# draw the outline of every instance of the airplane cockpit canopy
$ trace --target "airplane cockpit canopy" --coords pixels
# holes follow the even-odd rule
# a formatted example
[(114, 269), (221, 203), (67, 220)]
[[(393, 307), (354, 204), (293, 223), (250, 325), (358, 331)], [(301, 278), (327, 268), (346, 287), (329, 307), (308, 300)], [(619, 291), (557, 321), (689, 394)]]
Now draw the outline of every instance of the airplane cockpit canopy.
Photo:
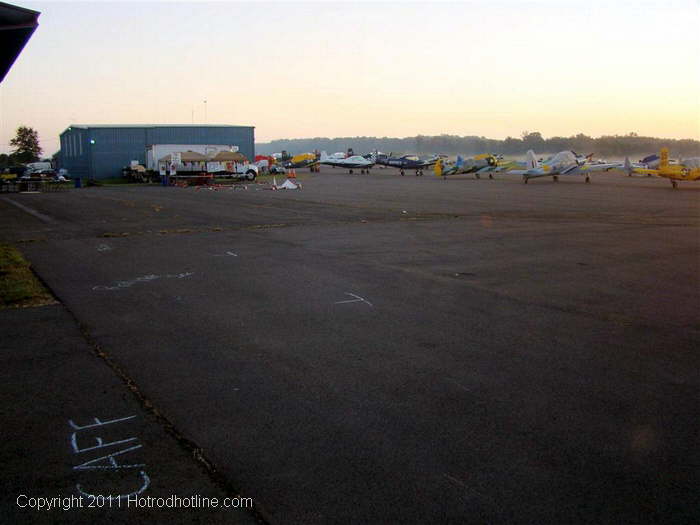
[(573, 152), (569, 151), (561, 151), (554, 156), (551, 161), (551, 166), (567, 166), (572, 165), (577, 163), (576, 158)]

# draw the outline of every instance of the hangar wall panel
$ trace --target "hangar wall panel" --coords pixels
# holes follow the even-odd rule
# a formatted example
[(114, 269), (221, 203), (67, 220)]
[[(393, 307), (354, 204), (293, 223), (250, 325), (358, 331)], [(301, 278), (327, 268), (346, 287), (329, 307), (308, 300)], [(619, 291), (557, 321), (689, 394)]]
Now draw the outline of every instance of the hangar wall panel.
[(146, 148), (153, 144), (224, 144), (237, 145), (241, 153), (250, 159), (254, 159), (254, 127), (244, 126), (168, 126), (164, 125), (124, 126), (106, 126), (72, 125), (61, 134), (61, 166), (69, 170), (70, 175), (100, 179), (120, 176), (122, 167), (129, 165), (131, 160), (138, 160), (141, 164), (146, 165)]

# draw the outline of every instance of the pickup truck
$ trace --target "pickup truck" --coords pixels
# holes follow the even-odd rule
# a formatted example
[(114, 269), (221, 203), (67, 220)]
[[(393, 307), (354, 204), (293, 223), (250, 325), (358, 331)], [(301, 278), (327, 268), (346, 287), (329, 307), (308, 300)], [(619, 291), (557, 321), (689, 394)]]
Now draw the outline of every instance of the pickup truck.
[(224, 162), (208, 161), (206, 165), (207, 172), (218, 177), (232, 177), (243, 178), (252, 181), (258, 176), (259, 168), (255, 164), (232, 162)]

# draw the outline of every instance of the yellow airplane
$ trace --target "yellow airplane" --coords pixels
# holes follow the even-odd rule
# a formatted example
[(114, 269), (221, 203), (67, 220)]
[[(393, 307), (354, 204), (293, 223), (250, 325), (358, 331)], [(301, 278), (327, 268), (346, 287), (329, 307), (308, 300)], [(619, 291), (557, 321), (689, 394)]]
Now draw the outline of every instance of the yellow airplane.
[(298, 154), (291, 158), (292, 159), (283, 165), (288, 168), (298, 169), (303, 168), (309, 167), (312, 171), (316, 171), (315, 168), (320, 163), (315, 154), (311, 153), (304, 153), (302, 154)]
[(669, 162), (669, 149), (665, 147), (660, 150), (660, 159), (658, 169), (631, 167), (628, 161), (625, 163), (628, 167), (628, 173), (637, 173), (657, 176), (670, 179), (672, 184), (673, 188), (677, 188), (677, 181), (689, 181), (700, 180), (700, 158), (686, 159), (685, 163), (673, 164)]

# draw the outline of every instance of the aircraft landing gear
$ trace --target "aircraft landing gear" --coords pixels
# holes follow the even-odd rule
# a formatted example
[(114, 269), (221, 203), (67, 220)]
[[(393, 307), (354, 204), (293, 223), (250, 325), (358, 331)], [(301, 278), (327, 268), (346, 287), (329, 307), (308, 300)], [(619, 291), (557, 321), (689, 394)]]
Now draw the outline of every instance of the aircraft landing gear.
[(475, 177), (478, 181), (480, 179), (480, 175), (477, 173), (475, 173)]
[(416, 170), (416, 176), (422, 176), (422, 171), (420, 170)]
[(403, 169), (400, 169), (400, 175), (402, 176), (406, 175), (405, 174)]
[(553, 177), (553, 181), (556, 182), (558, 182), (559, 178), (558, 179), (558, 175), (554, 175)]
[(353, 174), (353, 170), (351, 168), (349, 171), (349, 174)]
[(489, 179), (492, 179), (492, 181), (494, 177), (493, 176), (490, 172), (489, 175)]
[(590, 176), (586, 176), (585, 181), (586, 183), (590, 183)]
[(672, 186), (675, 189), (677, 189), (677, 181), (673, 180), (671, 180)]
[(528, 184), (528, 180), (529, 180), (527, 176), (523, 176), (523, 182), (524, 184)]

